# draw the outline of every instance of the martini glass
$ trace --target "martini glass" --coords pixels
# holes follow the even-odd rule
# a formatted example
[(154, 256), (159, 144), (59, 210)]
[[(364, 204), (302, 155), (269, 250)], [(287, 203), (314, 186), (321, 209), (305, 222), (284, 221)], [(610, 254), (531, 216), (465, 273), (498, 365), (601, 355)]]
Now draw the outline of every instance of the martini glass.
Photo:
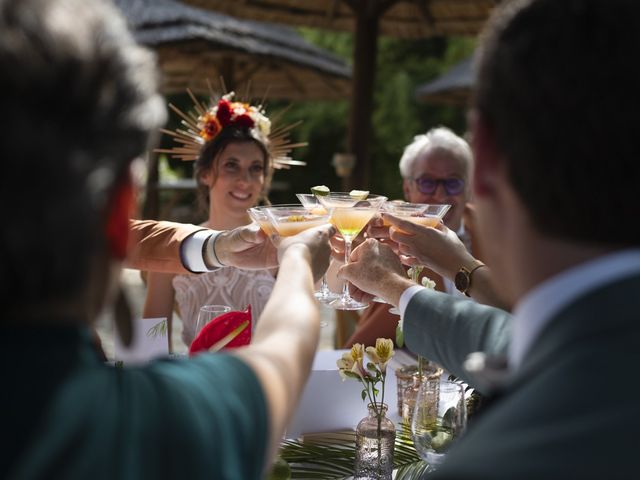
[[(277, 245), (279, 237), (293, 236), (307, 229), (323, 225), (329, 223), (330, 215), (327, 210), (319, 211), (315, 213), (311, 213), (308, 209), (299, 204), (289, 204), (285, 205), (276, 205), (265, 208), (266, 212), (270, 220), (272, 226), (278, 234), (273, 238)], [(327, 322), (321, 322), (320, 327), (327, 327)]]
[[(320, 203), (314, 194), (296, 194), (302, 205), (312, 214), (316, 213), (323, 214), (328, 212)], [(338, 294), (331, 291), (328, 286), (327, 282), (326, 273), (322, 278), (320, 289), (314, 293), (316, 299), (323, 304), (327, 304), (339, 298)]]
[(272, 225), (271, 221), (266, 211), (267, 206), (259, 206), (247, 209), (247, 212), (252, 220), (257, 224), (258, 224), (262, 231), (266, 234), (268, 238), (272, 239), (277, 236), (277, 232)]
[(284, 204), (282, 205), (274, 205), (265, 207), (266, 212), (272, 227), (280, 237), (287, 237), (296, 235), (308, 229), (320, 226), (329, 223), (330, 215), (328, 211), (320, 213), (312, 213), (303, 206), (299, 204)]
[[(389, 213), (397, 217), (416, 216), (422, 215), (429, 205), (428, 204), (412, 203), (399, 200), (385, 202), (380, 209), (385, 213)], [(389, 303), (379, 297), (375, 297), (371, 300), (381, 303)], [(385, 219), (383, 219), (383, 226), (389, 227), (392, 225)]]
[[(368, 195), (364, 200), (343, 192), (332, 192), (325, 195), (317, 196), (318, 200), (326, 209), (331, 211), (331, 221), (343, 237), (345, 244), (345, 264), (349, 263), (353, 239), (358, 235), (388, 198), (380, 195)], [(334, 308), (344, 310), (359, 310), (365, 308), (370, 304), (356, 301), (350, 296), (347, 283), (345, 282), (341, 297), (328, 304)]]
[[(422, 226), (436, 228), (452, 205), (446, 204), (413, 204), (416, 205), (421, 205), (424, 207), (420, 213), (415, 212), (411, 212), (407, 210), (403, 211), (401, 207), (397, 210), (389, 213), (400, 218)], [(415, 283), (419, 283), (419, 278), (424, 266), (414, 265), (410, 270), (410, 277)], [(397, 308), (393, 307), (388, 312), (395, 314), (401, 314)]]

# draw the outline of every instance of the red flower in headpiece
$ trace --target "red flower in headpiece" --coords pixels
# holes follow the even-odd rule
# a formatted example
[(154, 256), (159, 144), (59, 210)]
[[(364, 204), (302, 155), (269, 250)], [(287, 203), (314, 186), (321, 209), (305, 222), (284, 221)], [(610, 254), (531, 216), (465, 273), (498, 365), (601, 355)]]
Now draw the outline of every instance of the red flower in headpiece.
[(253, 128), (255, 124), (254, 120), (250, 117), (248, 113), (243, 113), (245, 114), (240, 115), (235, 118), (234, 125), (241, 128), (243, 127), (249, 129)]
[(247, 322), (246, 327), (238, 334), (226, 344), (222, 348), (233, 348), (248, 345), (251, 340), (251, 306), (249, 305), (246, 311), (232, 311), (221, 315), (210, 321), (199, 333), (193, 341), (189, 350), (189, 354), (192, 355), (201, 351), (206, 351), (218, 342), (231, 334), (244, 323)]
[(223, 128), (228, 126), (230, 124), (232, 115), (233, 114), (231, 102), (223, 98), (218, 101), (217, 117), (219, 121)]

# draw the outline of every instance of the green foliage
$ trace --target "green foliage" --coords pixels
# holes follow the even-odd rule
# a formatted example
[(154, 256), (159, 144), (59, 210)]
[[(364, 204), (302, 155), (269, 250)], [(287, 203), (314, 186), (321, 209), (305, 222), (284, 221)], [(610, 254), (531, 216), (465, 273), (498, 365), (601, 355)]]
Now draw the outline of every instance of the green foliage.
[[(282, 443), (279, 455), (291, 466), (291, 479), (344, 479), (351, 478), (354, 469), (355, 457), (355, 435), (352, 431), (342, 433), (332, 434), (330, 438), (304, 442), (289, 440)], [(420, 459), (414, 447), (411, 437), (405, 432), (397, 429), (394, 453), (394, 469), (397, 469), (395, 480), (409, 480), (420, 479), (426, 473), (430, 471), (430, 466)]]
[[(370, 183), (365, 187), (370, 191), (387, 195), (391, 198), (402, 198), (402, 186), (398, 168), (398, 162), (405, 146), (411, 142), (414, 136), (438, 125), (446, 125), (461, 135), (465, 130), (464, 108), (430, 105), (418, 102), (415, 98), (416, 88), (444, 73), (454, 64), (472, 54), (475, 44), (474, 38), (437, 38), (414, 40), (403, 40), (383, 37), (379, 40), (370, 151), (372, 160), (372, 172)], [(312, 186), (322, 184), (329, 186), (333, 190), (341, 190), (341, 179), (337, 177), (330, 163), (334, 153), (345, 151), (348, 128), (349, 105), (348, 100), (334, 102), (311, 101), (292, 105), (284, 117), (286, 122), (302, 119), (304, 123), (295, 130), (293, 135), (297, 141), (308, 141), (309, 147), (294, 152), (294, 158), (308, 162), (306, 167), (277, 172), (274, 178), (288, 183), (292, 189), (286, 192), (272, 192), (271, 199), (273, 203), (295, 201), (294, 193), (307, 190)], [(306, 28), (299, 30), (308, 41), (328, 50), (351, 63), (352, 59), (353, 40), (351, 34), (315, 30)]]

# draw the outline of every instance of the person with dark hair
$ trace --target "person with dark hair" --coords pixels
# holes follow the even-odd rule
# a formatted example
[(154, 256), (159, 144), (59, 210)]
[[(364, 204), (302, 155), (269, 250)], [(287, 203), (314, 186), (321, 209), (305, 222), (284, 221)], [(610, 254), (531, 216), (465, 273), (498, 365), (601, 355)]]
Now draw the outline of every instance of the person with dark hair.
[[(514, 305), (507, 356), (508, 367), (487, 408), (451, 450), (432, 478), (556, 479), (577, 478), (630, 478), (636, 476), (636, 433), (640, 426), (633, 383), (640, 357), (640, 229), (634, 219), (637, 213), (636, 185), (640, 177), (640, 125), (636, 119), (639, 105), (635, 93), (640, 82), (640, 65), (631, 61), (640, 43), (640, 3), (635, 0), (511, 0), (498, 7), (482, 35), (478, 51), (476, 84), (469, 120), (475, 163), (472, 185), (479, 218), (479, 231), (487, 262), (505, 300)], [(342, 275), (362, 290), (399, 304), (404, 316), (405, 337), (410, 350), (424, 353), (424, 293), (411, 291), (388, 248), (369, 240), (353, 252), (353, 263), (342, 268)], [(458, 301), (448, 306), (455, 325), (468, 302)], [(470, 326), (474, 317), (465, 317)]]
[[(270, 121), (259, 108), (243, 103), (233, 101), (233, 94), (228, 94), (217, 100), (211, 99), (212, 107), (197, 120), (202, 123), (197, 131), (203, 142), (198, 151), (194, 169), (201, 206), (207, 213), (207, 220), (200, 226), (216, 230), (228, 230), (252, 223), (246, 209), (256, 206), (259, 201), (265, 201), (273, 171), (273, 156), (269, 149)], [(174, 308), (178, 311), (182, 321), (182, 340), (188, 347), (197, 333), (196, 324), (201, 305), (219, 304), (227, 305), (233, 310), (243, 310), (251, 305), (253, 317), (257, 319), (267, 303), (275, 281), (274, 270), (251, 270), (229, 267), (197, 275), (151, 272), (147, 279), (147, 293), (143, 314), (146, 318), (167, 317), (170, 335)], [(212, 128), (204, 128), (205, 118), (214, 119)]]
[[(0, 329), (0, 373), (6, 386), (0, 399), (1, 434), (0, 478), (220, 478), (259, 479), (271, 460), (309, 372), (319, 336), (319, 314), (313, 294), (313, 279), (319, 279), (328, 264), (330, 226), (310, 230), (282, 242), (277, 253), (282, 274), (255, 330), (252, 344), (229, 353), (203, 353), (189, 360), (163, 360), (138, 368), (115, 368), (101, 362), (90, 339), (91, 326), (102, 308), (110, 304), (121, 261), (126, 257), (127, 244), (134, 193), (130, 169), (132, 161), (147, 150), (151, 135), (165, 121), (164, 103), (157, 90), (154, 56), (136, 44), (122, 19), (110, 2), (98, 0), (0, 0), (0, 101), (7, 119), (0, 138), (0, 157), (5, 163), (0, 182), (0, 201), (3, 206), (3, 228), (0, 237), (0, 276), (5, 312)], [(227, 240), (243, 232), (223, 234)]]

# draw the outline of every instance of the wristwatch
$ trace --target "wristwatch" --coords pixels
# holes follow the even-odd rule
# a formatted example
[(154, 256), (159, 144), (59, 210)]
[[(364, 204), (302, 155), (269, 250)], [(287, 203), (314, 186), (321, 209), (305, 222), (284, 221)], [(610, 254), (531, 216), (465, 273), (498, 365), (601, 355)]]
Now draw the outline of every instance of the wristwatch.
[(485, 264), (477, 260), (470, 268), (462, 267), (460, 269), (455, 276), (454, 281), (455, 286), (459, 291), (467, 296), (469, 296), (468, 292), (471, 287), (472, 275), (475, 271), (481, 267), (485, 266)]

